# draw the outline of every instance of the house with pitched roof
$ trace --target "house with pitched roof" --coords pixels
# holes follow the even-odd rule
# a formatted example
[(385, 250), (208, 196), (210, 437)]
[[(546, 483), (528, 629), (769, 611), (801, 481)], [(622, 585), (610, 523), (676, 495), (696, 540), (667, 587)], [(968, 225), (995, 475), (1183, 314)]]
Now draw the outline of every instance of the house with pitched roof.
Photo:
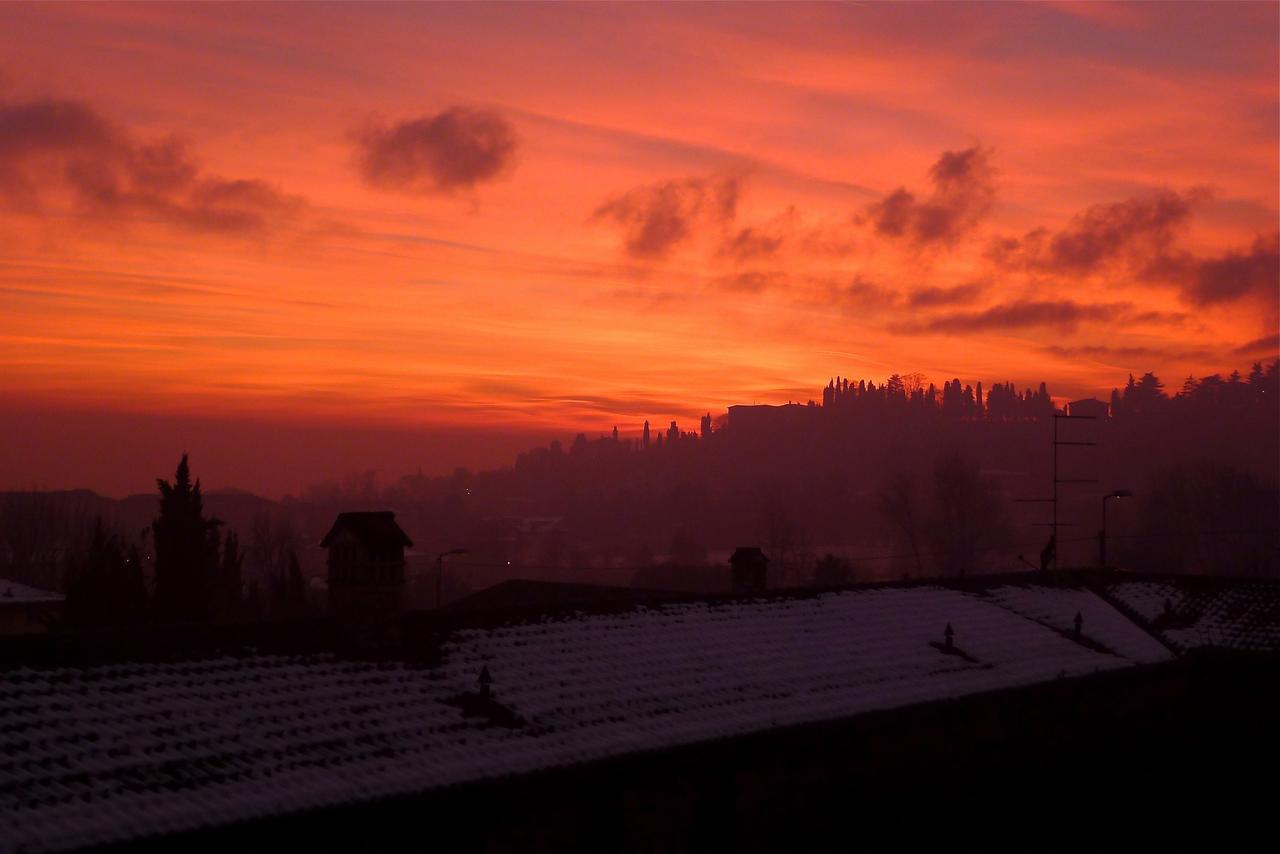
[(320, 544), (327, 551), (329, 609), (332, 614), (351, 616), (372, 616), (398, 613), (403, 607), (405, 577), (405, 550), (414, 544), (396, 522), (394, 513), (389, 511), (374, 512), (344, 512), (339, 514)]
[(0, 579), (0, 636), (11, 635), (40, 634), (49, 630), (50, 626), (62, 620), (64, 612), (65, 598), (62, 594), (36, 588), (10, 580)]

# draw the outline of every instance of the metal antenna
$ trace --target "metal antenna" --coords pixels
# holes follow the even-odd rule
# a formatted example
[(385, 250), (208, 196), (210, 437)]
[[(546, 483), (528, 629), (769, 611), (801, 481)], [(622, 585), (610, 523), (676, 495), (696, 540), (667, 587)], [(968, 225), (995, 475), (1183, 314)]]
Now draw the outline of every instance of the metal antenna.
[(1057, 557), (1058, 531), (1059, 527), (1072, 527), (1071, 523), (1059, 523), (1059, 484), (1096, 483), (1097, 478), (1060, 478), (1058, 448), (1064, 446), (1076, 446), (1091, 447), (1096, 446), (1098, 442), (1086, 441), (1063, 440), (1059, 438), (1058, 424), (1060, 420), (1096, 420), (1095, 416), (1061, 414), (1055, 411), (1053, 417), (1052, 448), (1052, 498), (1030, 498), (1012, 499), (1016, 503), (1050, 503), (1052, 507), (1051, 522), (1032, 522), (1033, 526), (1051, 528), (1052, 540), (1055, 546), (1053, 557), (1053, 568), (1057, 568)]

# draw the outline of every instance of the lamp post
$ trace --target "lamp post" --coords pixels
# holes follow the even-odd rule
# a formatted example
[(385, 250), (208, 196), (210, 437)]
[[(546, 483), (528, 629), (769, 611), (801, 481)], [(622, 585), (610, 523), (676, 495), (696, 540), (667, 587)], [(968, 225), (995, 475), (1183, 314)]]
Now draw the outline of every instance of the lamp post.
[(436, 599), (436, 608), (440, 609), (442, 602), (443, 561), (445, 557), (466, 554), (467, 549), (456, 548), (440, 553), (437, 557)]
[(1107, 567), (1107, 500), (1117, 498), (1131, 498), (1133, 494), (1130, 490), (1120, 489), (1103, 496), (1102, 501), (1102, 525), (1099, 535), (1100, 561), (1099, 565), (1101, 569)]

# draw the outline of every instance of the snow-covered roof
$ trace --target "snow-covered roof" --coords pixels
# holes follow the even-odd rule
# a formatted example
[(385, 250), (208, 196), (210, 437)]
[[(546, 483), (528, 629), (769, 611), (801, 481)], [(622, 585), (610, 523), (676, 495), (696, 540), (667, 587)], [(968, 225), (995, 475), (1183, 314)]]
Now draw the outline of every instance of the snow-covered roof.
[(1211, 648), (1270, 653), (1280, 652), (1280, 586), (1273, 582), (1216, 582), (1205, 579), (1171, 579), (1121, 582), (1105, 586), (1105, 593), (1161, 637), (1168, 645), (1180, 652), (1203, 648)]
[[(796, 725), (1170, 659), (1170, 652), (1091, 592), (1045, 586), (1007, 584), (973, 592), (928, 585), (863, 589), (803, 596), (641, 606), (612, 613), (562, 615), (497, 626), (453, 630), (436, 665), (341, 660), (331, 656), (269, 656), (0, 672), (0, 850), (64, 848), (192, 829), (261, 816), (377, 798)], [(477, 675), (487, 667), (498, 714), (477, 714)], [(943, 640), (947, 624), (955, 629), (951, 648)]]
[(55, 603), (64, 601), (64, 596), (55, 592), (40, 589), (16, 582), (0, 578), (0, 607), (9, 604), (19, 603), (23, 604), (46, 603)]

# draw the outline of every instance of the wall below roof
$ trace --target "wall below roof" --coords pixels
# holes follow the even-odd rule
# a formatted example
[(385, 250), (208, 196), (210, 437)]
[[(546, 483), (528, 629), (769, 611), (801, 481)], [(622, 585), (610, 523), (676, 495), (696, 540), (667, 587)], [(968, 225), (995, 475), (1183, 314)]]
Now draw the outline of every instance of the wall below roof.
[(1195, 655), (1182, 660), (766, 733), (615, 759), (507, 780), (463, 786), (424, 797), (406, 797), (269, 819), (151, 842), (158, 848), (190, 843), (263, 849), (276, 844), (332, 850), (565, 851), (811, 850), (918, 842), (1016, 845), (1024, 849), (1088, 845), (1090, 851), (1132, 842), (1147, 851), (1163, 843), (1178, 850), (1202, 841), (1224, 849), (1264, 831), (1272, 789), (1264, 784), (1280, 759), (1280, 703), (1271, 694), (1280, 672), (1277, 659)]

